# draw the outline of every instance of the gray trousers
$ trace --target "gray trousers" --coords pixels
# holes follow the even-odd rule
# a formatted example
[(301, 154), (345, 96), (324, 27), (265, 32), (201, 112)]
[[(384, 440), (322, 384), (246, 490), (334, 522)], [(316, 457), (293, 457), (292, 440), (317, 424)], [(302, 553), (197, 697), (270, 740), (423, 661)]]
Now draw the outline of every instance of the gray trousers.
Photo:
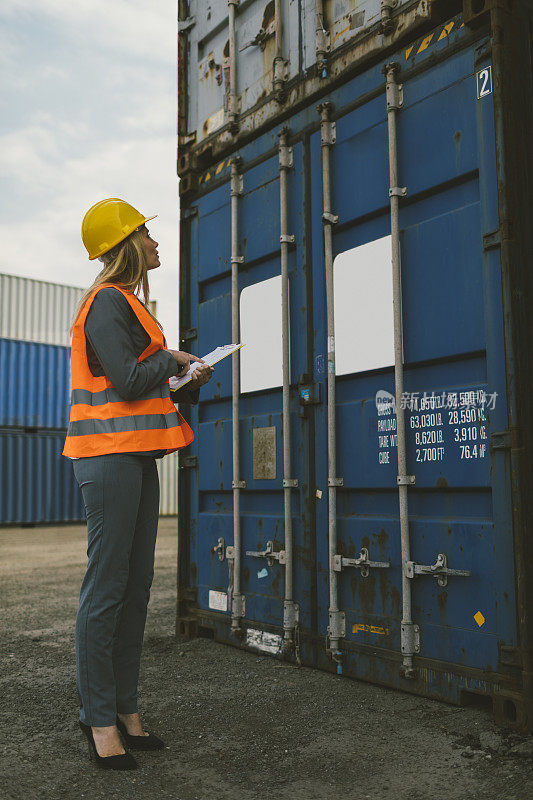
[(115, 725), (117, 712), (128, 714), (137, 712), (137, 687), (146, 615), (153, 575), (159, 504), (159, 482), (155, 459), (149, 456), (112, 454), (73, 460), (74, 472), (82, 492), (86, 510), (88, 539), (88, 564), (81, 588), (76, 624), (76, 671), (81, 721), (91, 726)]

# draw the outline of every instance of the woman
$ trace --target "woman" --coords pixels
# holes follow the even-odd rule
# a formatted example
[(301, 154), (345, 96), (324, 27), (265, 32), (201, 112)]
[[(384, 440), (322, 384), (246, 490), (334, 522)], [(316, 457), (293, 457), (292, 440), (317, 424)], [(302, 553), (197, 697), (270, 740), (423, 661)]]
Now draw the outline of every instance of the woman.
[[(164, 745), (159, 738), (143, 730), (137, 707), (137, 685), (147, 607), (152, 580), (159, 500), (159, 485), (155, 459), (189, 444), (195, 436), (172, 402), (198, 402), (198, 388), (209, 380), (213, 370), (200, 359), (185, 352), (169, 350), (160, 325), (146, 306), (149, 298), (148, 271), (160, 266), (157, 247), (146, 226), (148, 219), (122, 200), (114, 198), (102, 201), (89, 209), (82, 223), (82, 238), (91, 259), (99, 258), (105, 264), (91, 287), (82, 296), (73, 321), (71, 357), (72, 389), (70, 421), (63, 454), (72, 458), (75, 475), (83, 493), (88, 527), (88, 565), (81, 589), (76, 625), (77, 686), (80, 703), (80, 726), (87, 738), (90, 756), (104, 769), (134, 769), (136, 760), (124, 748), (118, 731), (130, 747), (145, 750), (161, 749)], [(171, 397), (168, 377), (187, 373), (191, 360), (199, 362), (190, 383)], [(144, 303), (136, 296), (142, 291)]]

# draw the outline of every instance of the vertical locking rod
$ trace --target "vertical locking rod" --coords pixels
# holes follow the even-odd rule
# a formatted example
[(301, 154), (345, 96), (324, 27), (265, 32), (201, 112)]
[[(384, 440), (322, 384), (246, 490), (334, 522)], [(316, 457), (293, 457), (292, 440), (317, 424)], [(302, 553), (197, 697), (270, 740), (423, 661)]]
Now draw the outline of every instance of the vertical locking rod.
[(275, 0), (275, 54), (273, 64), (273, 89), (275, 97), (278, 102), (283, 102), (284, 98), (284, 94), (285, 76), (284, 78), (285, 62), (283, 56), (283, 32), (282, 9), (282, 4), (281, 0)]
[(228, 0), (229, 22), (228, 38), (229, 44), (229, 77), (230, 83), (228, 101), (228, 119), (232, 130), (235, 131), (238, 125), (237, 121), (238, 117), (237, 108), (237, 73), (236, 42), (235, 22), (236, 10), (239, 5), (240, 0)]
[(401, 264), (399, 218), (399, 207), (400, 195), (406, 193), (398, 191), (397, 124), (397, 115), (402, 105), (402, 88), (395, 79), (400, 65), (392, 63), (385, 66), (390, 178), (390, 201), (393, 292), (394, 343), (395, 365), (394, 364), (397, 429), (398, 481), (402, 566), (402, 595), (403, 603), (401, 633), (401, 646), (403, 657), (402, 675), (407, 678), (414, 678), (413, 656), (417, 649), (417, 640), (418, 628), (412, 622), (411, 580), (406, 575), (405, 565), (410, 561), (410, 539), (408, 509), (408, 490), (406, 456), (405, 416), (401, 401), (404, 389), (402, 312), (401, 301)]
[(330, 120), (331, 103), (326, 102), (317, 107), (321, 117), (321, 137), (323, 184), (323, 214), (327, 320), (327, 420), (328, 442), (328, 525), (330, 601), (329, 608), (329, 646), (338, 661), (339, 642), (342, 637), (342, 620), (343, 616), (338, 607), (338, 574), (334, 568), (337, 551), (337, 534), (336, 501), (337, 488), (341, 483), (336, 474), (336, 452), (335, 345), (334, 296), (333, 256), (333, 245), (332, 228), (337, 220), (331, 209), (331, 192), (330, 149), (334, 144), (333, 125)]
[(287, 188), (287, 174), (292, 164), (292, 150), (288, 145), (288, 130), (284, 127), (279, 135), (280, 203), (280, 236), (282, 295), (282, 359), (283, 381), (283, 430), (284, 500), (285, 552), (286, 553), (285, 568), (284, 636), (284, 647), (289, 650), (294, 638), (294, 631), (297, 621), (297, 612), (293, 599), (293, 543), (292, 520), (292, 492), (296, 482), (292, 479), (291, 466), (290, 387), (290, 345), (288, 256), (289, 244)]
[(318, 76), (323, 78), (327, 77), (327, 58), (329, 46), (328, 44), (330, 36), (326, 26), (325, 15), (325, 5), (324, 0), (315, 0), (315, 18), (316, 22), (315, 27), (315, 45), (317, 72)]
[[(238, 351), (232, 354), (232, 427), (233, 449), (233, 500), (234, 534), (233, 583), (232, 604), (232, 633), (239, 634), (241, 629), (240, 623), (242, 615), (241, 574), (241, 550), (240, 490), (243, 484), (240, 478), (240, 468), (239, 407), (240, 379), (240, 357)], [(231, 163), (231, 299), (232, 341), (239, 342), (239, 304), (238, 281), (238, 267), (240, 259), (238, 252), (238, 203), (241, 196), (242, 175), (240, 173), (240, 158), (234, 158)]]

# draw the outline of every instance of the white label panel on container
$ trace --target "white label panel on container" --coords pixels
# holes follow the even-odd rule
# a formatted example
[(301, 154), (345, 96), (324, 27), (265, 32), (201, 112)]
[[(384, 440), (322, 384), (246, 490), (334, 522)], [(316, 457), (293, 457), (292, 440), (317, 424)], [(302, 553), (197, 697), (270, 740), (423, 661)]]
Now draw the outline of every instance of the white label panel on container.
[(272, 654), (276, 654), (280, 652), (282, 644), (282, 637), (279, 635), (255, 629), (247, 629), (247, 645), (255, 649)]
[(209, 608), (216, 610), (223, 611), (227, 611), (228, 603), (227, 595), (226, 593), (214, 590), (209, 590)]

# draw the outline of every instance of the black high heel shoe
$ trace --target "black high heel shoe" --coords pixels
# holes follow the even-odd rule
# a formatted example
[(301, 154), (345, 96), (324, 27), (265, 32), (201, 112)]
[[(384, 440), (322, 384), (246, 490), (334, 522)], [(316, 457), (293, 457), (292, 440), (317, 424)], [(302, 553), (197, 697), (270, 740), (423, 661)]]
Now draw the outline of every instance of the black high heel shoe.
[(125, 770), (129, 770), (136, 769), (138, 765), (135, 759), (127, 751), (123, 754), (104, 757), (100, 756), (97, 751), (91, 727), (86, 725), (79, 720), (79, 726), (87, 738), (89, 754), (90, 759), (95, 761), (98, 766), (104, 769)]
[(137, 736), (129, 734), (125, 725), (117, 715), (117, 727), (125, 739), (127, 745), (133, 749), (148, 751), (160, 750), (164, 748), (165, 744), (160, 738), (149, 732), (147, 736)]

